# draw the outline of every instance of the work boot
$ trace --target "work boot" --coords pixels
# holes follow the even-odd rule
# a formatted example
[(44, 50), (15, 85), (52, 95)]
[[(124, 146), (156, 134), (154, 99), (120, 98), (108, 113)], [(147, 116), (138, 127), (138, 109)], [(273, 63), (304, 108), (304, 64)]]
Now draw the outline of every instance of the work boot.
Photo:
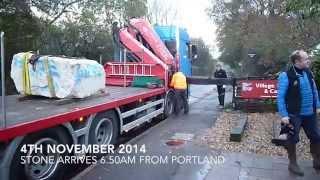
[(313, 168), (317, 170), (318, 172), (320, 169), (320, 143), (316, 144), (310, 144), (310, 150), (313, 160)]
[(289, 161), (288, 170), (292, 173), (299, 176), (304, 176), (304, 173), (297, 163), (296, 152), (296, 145), (294, 144), (288, 144), (286, 148), (288, 153), (288, 157)]
[(184, 108), (184, 114), (188, 114), (189, 112), (189, 105), (186, 105)]

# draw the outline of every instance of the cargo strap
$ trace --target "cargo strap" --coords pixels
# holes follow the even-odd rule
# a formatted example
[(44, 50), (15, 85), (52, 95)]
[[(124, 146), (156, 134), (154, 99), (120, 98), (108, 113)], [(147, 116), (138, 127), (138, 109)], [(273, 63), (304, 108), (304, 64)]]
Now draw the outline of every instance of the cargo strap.
[(48, 86), (51, 97), (56, 97), (55, 91), (52, 78), (50, 71), (49, 64), (48, 56), (45, 56), (44, 59), (44, 65), (47, 76)]
[[(22, 72), (23, 78), (23, 83), (24, 95), (32, 95), (31, 90), (31, 85), (29, 69), (29, 60), (32, 55), (32, 53), (31, 53), (27, 52), (29, 53), (24, 53), (23, 58), (24, 62), (23, 67), (23, 74)], [(48, 87), (51, 97), (56, 97), (55, 91), (51, 74), (49, 69), (49, 65), (48, 56), (45, 56), (44, 59), (44, 68), (47, 76), (48, 86)]]
[(29, 71), (28, 62), (29, 64), (28, 60), (32, 54), (28, 52), (29, 53), (24, 53), (23, 58), (24, 62), (23, 66), (23, 70), (22, 74), (24, 94), (27, 95), (31, 95), (31, 87)]

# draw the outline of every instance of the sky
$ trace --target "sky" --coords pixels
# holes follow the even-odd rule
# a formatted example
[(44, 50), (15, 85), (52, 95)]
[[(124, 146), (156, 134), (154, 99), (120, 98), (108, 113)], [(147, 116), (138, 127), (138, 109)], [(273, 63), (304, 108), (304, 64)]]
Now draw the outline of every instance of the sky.
[(191, 37), (202, 38), (205, 42), (207, 44), (211, 46), (211, 53), (215, 58), (219, 56), (219, 53), (216, 44), (216, 26), (206, 13), (206, 8), (211, 7), (211, 0), (171, 0), (175, 7), (180, 7), (176, 9), (178, 14), (177, 16), (180, 26), (186, 28), (191, 36)]

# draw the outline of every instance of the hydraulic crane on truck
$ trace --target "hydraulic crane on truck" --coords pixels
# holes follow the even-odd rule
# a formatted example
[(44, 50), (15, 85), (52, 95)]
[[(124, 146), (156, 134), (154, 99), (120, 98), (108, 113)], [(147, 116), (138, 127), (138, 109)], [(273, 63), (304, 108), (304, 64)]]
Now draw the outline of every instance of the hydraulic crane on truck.
[[(156, 77), (164, 81), (164, 85), (165, 89), (169, 89), (168, 84), (168, 78), (169, 80), (171, 66), (177, 67), (178, 60), (174, 58), (156, 33), (148, 22), (142, 19), (131, 19), (128, 26), (120, 29), (119, 35), (119, 39), (123, 47), (124, 51), (124, 58), (119, 61), (121, 62), (109, 62), (105, 64), (105, 69), (107, 73), (106, 83), (110, 85), (120, 85), (127, 86), (131, 85), (134, 77), (141, 76)], [(135, 60), (131, 62), (127, 60), (127, 52), (134, 55)]]

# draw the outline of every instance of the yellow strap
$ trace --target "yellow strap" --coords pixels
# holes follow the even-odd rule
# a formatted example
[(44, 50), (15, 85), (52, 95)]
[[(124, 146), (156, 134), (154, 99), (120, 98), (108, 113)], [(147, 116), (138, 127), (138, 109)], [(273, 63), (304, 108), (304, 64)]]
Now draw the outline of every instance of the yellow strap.
[(23, 78), (22, 76), (23, 80), (23, 84), (24, 94), (27, 95), (31, 95), (31, 87), (29, 71), (28, 60), (32, 54), (30, 53), (24, 53), (23, 58), (24, 62), (23, 69), (23, 74), (22, 72)]
[(45, 56), (44, 59), (44, 65), (47, 76), (48, 86), (51, 96), (52, 97), (56, 97), (55, 93), (55, 89), (54, 89), (52, 77), (49, 69), (49, 65), (48, 56)]

